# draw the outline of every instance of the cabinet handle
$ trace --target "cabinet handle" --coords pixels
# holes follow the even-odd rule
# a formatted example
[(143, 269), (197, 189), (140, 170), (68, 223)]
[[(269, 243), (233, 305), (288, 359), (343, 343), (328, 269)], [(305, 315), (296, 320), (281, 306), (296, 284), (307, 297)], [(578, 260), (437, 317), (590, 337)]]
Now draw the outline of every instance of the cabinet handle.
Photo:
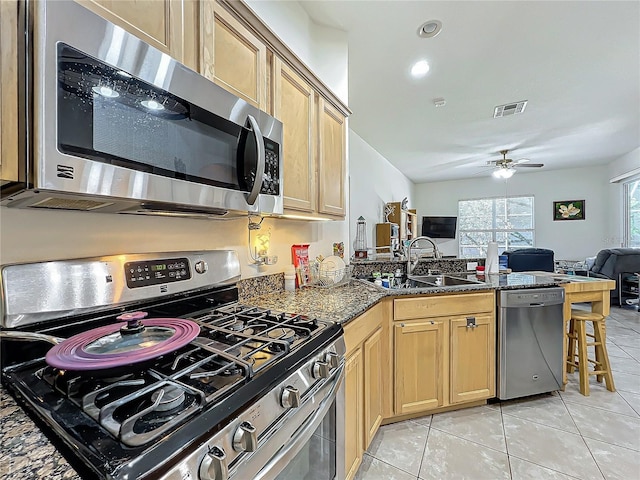
[(466, 317), (467, 324), (466, 325), (467, 328), (476, 328), (477, 326), (475, 317)]

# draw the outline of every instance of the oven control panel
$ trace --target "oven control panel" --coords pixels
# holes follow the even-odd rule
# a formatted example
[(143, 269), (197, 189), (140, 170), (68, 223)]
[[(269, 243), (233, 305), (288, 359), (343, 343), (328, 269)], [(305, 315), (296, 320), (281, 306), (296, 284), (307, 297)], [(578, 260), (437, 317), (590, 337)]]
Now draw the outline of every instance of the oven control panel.
[(189, 260), (186, 258), (175, 258), (158, 260), (129, 262), (125, 263), (125, 276), (128, 288), (134, 288), (181, 281), (191, 279), (191, 274)]

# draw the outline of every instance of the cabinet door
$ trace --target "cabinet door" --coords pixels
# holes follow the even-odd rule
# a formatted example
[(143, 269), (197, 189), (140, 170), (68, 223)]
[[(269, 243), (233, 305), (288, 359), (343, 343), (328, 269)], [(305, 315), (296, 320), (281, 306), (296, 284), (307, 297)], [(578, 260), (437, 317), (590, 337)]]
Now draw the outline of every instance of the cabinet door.
[(363, 343), (364, 375), (364, 445), (363, 449), (367, 449), (376, 433), (382, 421), (383, 407), (382, 355), (383, 347), (382, 343), (383, 339), (382, 330), (381, 326)]
[(446, 335), (446, 323), (440, 319), (432, 320), (421, 320), (394, 324), (395, 370), (395, 414), (400, 415), (418, 412), (443, 406), (444, 376), (444, 360), (447, 354), (445, 341)]
[(253, 34), (230, 13), (213, 0), (202, 0), (201, 5), (201, 72), (204, 76), (253, 105), (263, 110), (267, 111), (267, 60), (266, 45)]
[(346, 480), (350, 480), (354, 478), (362, 460), (363, 450), (362, 419), (363, 407), (362, 409), (363, 398), (362, 350), (358, 348), (346, 361), (345, 369), (345, 462)]
[[(495, 393), (495, 324), (493, 316), (484, 314), (451, 319), (450, 327), (451, 331), (450, 362), (450, 403), (458, 403), (479, 400), (493, 397)], [(467, 326), (475, 321), (475, 327)]]
[(323, 98), (319, 96), (319, 142), (318, 183), (319, 199), (318, 212), (338, 216), (344, 217), (346, 212), (345, 203), (346, 148), (346, 131), (345, 118), (341, 113), (326, 102)]
[(18, 181), (18, 101), (17, 97), (18, 87), (17, 69), (18, 65), (17, 39), (18, 9), (17, 2), (11, 1), (0, 1), (0, 145), (0, 183), (7, 181)]
[(314, 90), (306, 81), (276, 57), (274, 64), (274, 114), (283, 124), (283, 143), (282, 150), (284, 166), (284, 208), (313, 213), (316, 207), (315, 142), (315, 127)]
[(142, 39), (153, 46), (192, 68), (197, 70), (197, 60), (196, 45), (198, 41), (198, 31), (196, 20), (197, 5), (195, 0), (79, 0), (79, 2), (100, 15)]

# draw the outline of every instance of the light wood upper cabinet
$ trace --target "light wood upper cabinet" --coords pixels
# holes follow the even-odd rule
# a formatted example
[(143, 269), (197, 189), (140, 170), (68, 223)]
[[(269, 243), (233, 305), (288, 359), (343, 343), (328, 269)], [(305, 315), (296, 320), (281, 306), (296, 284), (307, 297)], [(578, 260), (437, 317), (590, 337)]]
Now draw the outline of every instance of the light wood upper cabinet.
[(444, 320), (430, 321), (424, 321), (420, 320), (400, 323), (394, 326), (395, 352), (395, 415), (401, 415), (419, 412), (443, 406), (446, 348), (447, 324)]
[(472, 401), (489, 398), (495, 396), (495, 323), (492, 316), (487, 314), (460, 318), (451, 318), (450, 327), (451, 344), (450, 349), (450, 403), (456, 403)]
[(319, 101), (320, 118), (319, 123), (319, 150), (318, 173), (319, 204), (318, 209), (319, 213), (345, 217), (346, 211), (345, 179), (346, 175), (346, 124), (344, 116), (321, 97)]
[(96, 13), (126, 30), (193, 69), (197, 71), (198, 63), (197, 45), (199, 41), (197, 15), (198, 15), (197, 0), (75, 0)]
[(363, 413), (363, 392), (364, 388), (362, 366), (362, 349), (358, 348), (347, 357), (345, 365), (345, 413), (345, 462), (346, 480), (350, 480), (354, 478), (361, 462), (364, 449), (362, 437)]
[(17, 1), (0, 1), (0, 183), (18, 181), (18, 80), (17, 23)]
[(285, 64), (279, 58), (275, 58), (274, 65), (274, 116), (283, 123), (283, 143), (282, 148), (284, 168), (284, 208), (312, 213), (316, 207), (316, 174), (315, 169), (316, 155), (315, 144), (316, 138), (314, 134), (316, 123), (314, 92), (313, 88), (299, 75)]
[(201, 0), (201, 66), (200, 70), (203, 75), (249, 103), (265, 111), (268, 111), (267, 90), (267, 46), (232, 14), (214, 0)]

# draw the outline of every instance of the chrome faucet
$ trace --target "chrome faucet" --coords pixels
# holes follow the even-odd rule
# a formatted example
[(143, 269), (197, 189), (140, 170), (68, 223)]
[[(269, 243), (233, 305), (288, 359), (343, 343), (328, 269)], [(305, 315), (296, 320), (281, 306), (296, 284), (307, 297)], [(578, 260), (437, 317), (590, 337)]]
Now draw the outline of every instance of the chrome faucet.
[(415, 262), (412, 262), (411, 257), (411, 251), (413, 244), (417, 242), (422, 240), (427, 241), (433, 246), (434, 257), (437, 259), (441, 258), (441, 254), (438, 249), (436, 244), (430, 237), (424, 236), (420, 236), (415, 238), (410, 241), (406, 248), (407, 262), (407, 274), (408, 276), (412, 274), (421, 256), (417, 255)]

